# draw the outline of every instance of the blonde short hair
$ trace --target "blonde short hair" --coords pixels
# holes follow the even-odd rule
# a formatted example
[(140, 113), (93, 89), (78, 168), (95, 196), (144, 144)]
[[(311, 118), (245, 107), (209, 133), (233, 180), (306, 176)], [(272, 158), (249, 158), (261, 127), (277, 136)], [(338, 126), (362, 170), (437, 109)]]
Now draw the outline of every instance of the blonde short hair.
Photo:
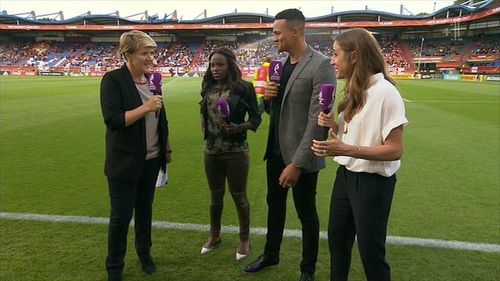
[(157, 44), (155, 42), (149, 35), (141, 31), (136, 30), (132, 30), (124, 33), (120, 36), (119, 43), (119, 49), (120, 53), (124, 56), (125, 60), (127, 60), (127, 55), (135, 52), (142, 47), (151, 47), (156, 48)]

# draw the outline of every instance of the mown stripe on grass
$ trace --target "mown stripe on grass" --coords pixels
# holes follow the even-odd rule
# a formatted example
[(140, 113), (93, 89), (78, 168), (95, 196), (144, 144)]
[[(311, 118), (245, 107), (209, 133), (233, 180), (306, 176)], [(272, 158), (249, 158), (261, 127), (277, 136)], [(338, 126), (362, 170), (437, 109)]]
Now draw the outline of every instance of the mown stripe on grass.
[[(430, 239), (394, 236), (388, 236), (387, 243), (397, 245), (405, 245), (429, 247), (433, 248), (452, 249), (485, 252), (500, 253), (500, 244), (476, 243), (450, 240)], [(0, 213), (0, 219), (17, 220), (66, 223), (93, 224), (108, 224), (109, 219), (102, 217), (76, 216), (50, 215), (22, 213)], [(209, 225), (185, 223), (179, 223), (163, 221), (153, 221), (153, 227), (159, 229), (170, 229), (188, 231), (209, 232)], [(300, 230), (286, 229), (283, 236), (301, 238), (302, 235)], [(235, 234), (239, 232), (239, 227), (235, 226), (222, 226), (222, 232)], [(255, 235), (266, 235), (266, 228), (251, 228), (251, 233)], [(327, 233), (324, 231), (320, 231), (320, 239), (327, 239)], [(130, 224), (133, 225), (133, 220)]]

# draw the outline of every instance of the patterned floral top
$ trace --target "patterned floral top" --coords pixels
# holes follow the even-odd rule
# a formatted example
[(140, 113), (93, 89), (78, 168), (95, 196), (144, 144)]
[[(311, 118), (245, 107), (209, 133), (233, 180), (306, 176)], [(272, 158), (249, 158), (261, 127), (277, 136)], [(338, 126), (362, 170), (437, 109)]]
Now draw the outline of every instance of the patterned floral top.
[(248, 144), (246, 140), (242, 141), (238, 141), (231, 139), (224, 129), (225, 119), (217, 114), (216, 107), (216, 101), (221, 98), (228, 100), (229, 98), (230, 90), (226, 89), (218, 89), (212, 88), (207, 94), (207, 108), (208, 113), (207, 126), (205, 129), (207, 133), (207, 137), (205, 139), (205, 152), (209, 154), (220, 154), (224, 153), (248, 151)]

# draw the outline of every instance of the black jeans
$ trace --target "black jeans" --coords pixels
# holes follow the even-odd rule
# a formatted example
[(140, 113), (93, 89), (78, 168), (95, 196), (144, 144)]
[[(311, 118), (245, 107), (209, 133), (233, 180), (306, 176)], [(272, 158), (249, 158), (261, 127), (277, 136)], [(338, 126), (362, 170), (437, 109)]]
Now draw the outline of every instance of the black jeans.
[[(301, 272), (314, 273), (316, 265), (318, 252), (319, 232), (319, 221), (316, 206), (316, 192), (318, 172), (304, 173), (303, 171), (297, 183), (292, 189), (295, 208), (302, 225), (302, 251)], [(265, 249), (264, 253), (265, 257), (275, 260), (279, 258), (280, 248), (283, 236), (286, 214), (286, 204), (288, 189), (282, 188), (279, 184), (279, 177), (286, 166), (283, 162), (281, 156), (270, 156), (267, 161), (267, 183), (268, 187), (267, 194), (268, 215), (267, 224), (267, 232)]]
[(247, 181), (249, 169), (249, 157), (248, 152), (233, 152), (235, 153), (211, 154), (205, 153), (204, 162), (205, 160), (205, 171), (210, 191), (210, 229), (211, 235), (216, 236), (220, 235), (221, 225), (221, 219), (223, 208), (225, 189), (225, 183), (227, 178), (229, 190), (235, 203), (238, 215), (240, 227), (239, 233), (240, 237), (240, 241), (245, 241), (249, 240), (250, 210), (250, 205), (247, 196)]
[(129, 225), (133, 214), (135, 210), (134, 220), (135, 232), (135, 245), (136, 251), (139, 256), (149, 255), (152, 244), (151, 239), (152, 207), (154, 196), (156, 181), (160, 165), (159, 157), (145, 161), (142, 174), (139, 180), (135, 181), (129, 181), (113, 178), (108, 178), (108, 182), (111, 207), (111, 211), (108, 232), (108, 255), (105, 262), (108, 272), (122, 272), (124, 265), (124, 259), (127, 248), (127, 237)]
[(356, 235), (357, 236), (358, 248), (366, 276), (368, 281), (390, 281), (390, 268), (385, 258), (385, 247), (387, 231), (387, 225), (397, 176), (386, 177), (376, 174), (349, 171), (344, 166), (340, 166), (337, 171), (331, 200), (328, 233), (331, 264), (331, 281), (348, 281), (352, 247)]

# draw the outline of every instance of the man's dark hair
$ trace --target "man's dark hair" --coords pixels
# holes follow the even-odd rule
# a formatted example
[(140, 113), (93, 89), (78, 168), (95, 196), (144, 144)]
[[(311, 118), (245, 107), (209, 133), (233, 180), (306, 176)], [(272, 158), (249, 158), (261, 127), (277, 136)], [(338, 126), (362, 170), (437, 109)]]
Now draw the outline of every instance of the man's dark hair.
[(298, 26), (302, 28), (302, 30), (305, 26), (305, 18), (303, 14), (300, 10), (296, 9), (287, 9), (280, 12), (275, 16), (275, 20), (280, 20), (284, 19), (290, 26)]

